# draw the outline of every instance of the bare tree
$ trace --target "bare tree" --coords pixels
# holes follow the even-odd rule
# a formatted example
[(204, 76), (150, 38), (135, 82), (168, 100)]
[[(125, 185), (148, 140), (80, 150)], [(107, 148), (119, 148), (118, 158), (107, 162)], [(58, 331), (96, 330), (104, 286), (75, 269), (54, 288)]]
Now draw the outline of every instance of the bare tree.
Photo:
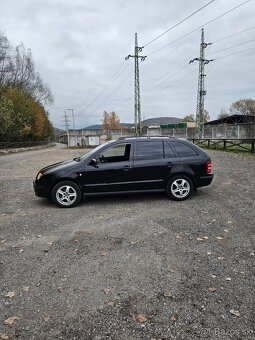
[(7, 37), (0, 32), (0, 87), (3, 87), (7, 83), (9, 78), (13, 71), (13, 65), (12, 58), (10, 52), (11, 52), (11, 48), (8, 40)]
[(210, 115), (208, 111), (206, 110), (204, 110), (204, 121), (205, 123), (210, 121)]
[(220, 119), (228, 117), (229, 115), (226, 109), (222, 108), (220, 113), (218, 114), (217, 119)]
[(230, 108), (230, 112), (233, 114), (251, 115), (255, 115), (255, 100), (250, 98), (246, 99), (241, 99), (233, 103)]
[(35, 69), (32, 57), (32, 54), (30, 50), (26, 50), (23, 44), (22, 44), (16, 48), (15, 61), (14, 70), (12, 78), (9, 86), (16, 87), (20, 87), (26, 91), (32, 97), (33, 97), (36, 102), (42, 102), (46, 104), (49, 104), (53, 102), (53, 97), (51, 92), (47, 85), (43, 83), (39, 73), (35, 72)]
[(0, 34), (0, 86), (5, 86), (15, 88), (20, 88), (32, 97), (35, 101), (39, 103), (50, 104), (54, 101), (53, 96), (48, 86), (44, 83), (39, 74), (35, 69), (34, 63), (32, 58), (32, 54), (30, 49), (26, 49), (22, 43), (13, 51), (9, 43), (7, 38), (2, 34)]
[(195, 122), (194, 114), (191, 114), (186, 116), (182, 119), (183, 121), (184, 122)]

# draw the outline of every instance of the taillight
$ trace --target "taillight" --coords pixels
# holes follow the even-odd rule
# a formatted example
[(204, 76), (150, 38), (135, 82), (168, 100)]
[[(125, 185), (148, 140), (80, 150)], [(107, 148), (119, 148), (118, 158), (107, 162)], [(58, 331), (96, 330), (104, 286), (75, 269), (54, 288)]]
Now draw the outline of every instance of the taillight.
[(206, 161), (206, 174), (212, 174), (212, 163), (210, 159)]

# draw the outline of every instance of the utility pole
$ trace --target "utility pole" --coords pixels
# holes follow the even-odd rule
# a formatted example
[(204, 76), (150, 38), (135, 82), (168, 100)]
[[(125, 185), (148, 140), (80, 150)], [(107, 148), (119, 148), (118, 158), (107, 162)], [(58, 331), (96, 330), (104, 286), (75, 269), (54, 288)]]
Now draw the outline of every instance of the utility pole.
[(64, 126), (66, 131), (67, 137), (67, 146), (71, 145), (70, 144), (69, 131), (69, 123), (70, 121), (67, 115), (66, 111), (65, 109), (64, 120)]
[(204, 40), (204, 29), (202, 29), (201, 33), (200, 54), (200, 58), (196, 58), (190, 61), (189, 63), (193, 63), (195, 61), (199, 61), (199, 67), (198, 88), (197, 97), (196, 118), (196, 138), (203, 138), (204, 136), (204, 102), (206, 93), (205, 88), (205, 72), (204, 74), (205, 65), (210, 63), (213, 59), (209, 60), (205, 58), (205, 49), (207, 46), (213, 44), (211, 43), (205, 43)]
[(146, 56), (140, 56), (138, 53), (142, 51), (142, 47), (139, 47), (138, 44), (137, 33), (135, 33), (135, 46), (134, 55), (129, 55), (124, 59), (127, 60), (131, 57), (134, 58), (135, 62), (135, 73), (134, 94), (135, 95), (134, 102), (134, 111), (135, 131), (135, 135), (139, 137), (142, 133), (141, 118), (141, 109), (140, 90), (139, 69), (139, 58), (143, 61), (145, 60)]
[(73, 127), (73, 131), (75, 135), (75, 143), (77, 146), (78, 138), (77, 140), (77, 135), (75, 129), (74, 113), (74, 110), (72, 109), (66, 109), (72, 112)]

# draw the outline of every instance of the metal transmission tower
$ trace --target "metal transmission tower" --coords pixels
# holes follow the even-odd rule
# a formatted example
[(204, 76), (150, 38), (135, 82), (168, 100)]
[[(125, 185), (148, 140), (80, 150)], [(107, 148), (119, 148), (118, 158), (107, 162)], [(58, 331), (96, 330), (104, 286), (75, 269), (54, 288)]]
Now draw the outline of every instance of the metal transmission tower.
[(135, 92), (134, 90), (135, 97), (134, 110), (135, 130), (135, 135), (139, 136), (140, 135), (142, 134), (141, 117), (141, 109), (140, 90), (139, 69), (139, 58), (143, 61), (145, 60), (146, 56), (140, 56), (138, 53), (142, 51), (142, 47), (139, 47), (138, 44), (137, 33), (135, 33), (135, 48), (134, 55), (129, 55), (124, 59), (127, 60), (131, 57), (133, 57), (135, 61)]
[(211, 43), (205, 43), (204, 40), (204, 30), (203, 28), (201, 33), (200, 54), (200, 58), (196, 58), (190, 61), (189, 63), (193, 63), (195, 61), (199, 61), (199, 68), (198, 89), (197, 97), (196, 118), (196, 137), (199, 138), (203, 138), (204, 136), (204, 101), (206, 93), (205, 88), (205, 81), (204, 79), (206, 75), (205, 75), (204, 71), (205, 65), (210, 63), (213, 59), (209, 60), (205, 58), (205, 51), (204, 51), (207, 46), (213, 44)]
[(70, 121), (68, 116), (66, 112), (66, 111), (65, 109), (65, 113), (63, 117), (64, 117), (64, 126), (66, 131), (67, 137), (67, 144), (69, 147), (70, 143), (69, 129), (69, 125)]

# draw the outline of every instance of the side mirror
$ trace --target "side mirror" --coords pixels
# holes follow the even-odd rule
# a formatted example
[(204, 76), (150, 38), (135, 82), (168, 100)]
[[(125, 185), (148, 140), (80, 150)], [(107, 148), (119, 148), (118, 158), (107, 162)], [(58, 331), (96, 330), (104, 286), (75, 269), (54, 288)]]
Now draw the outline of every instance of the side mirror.
[(91, 160), (90, 165), (94, 166), (94, 167), (98, 168), (98, 163), (96, 159), (94, 158), (92, 159)]

